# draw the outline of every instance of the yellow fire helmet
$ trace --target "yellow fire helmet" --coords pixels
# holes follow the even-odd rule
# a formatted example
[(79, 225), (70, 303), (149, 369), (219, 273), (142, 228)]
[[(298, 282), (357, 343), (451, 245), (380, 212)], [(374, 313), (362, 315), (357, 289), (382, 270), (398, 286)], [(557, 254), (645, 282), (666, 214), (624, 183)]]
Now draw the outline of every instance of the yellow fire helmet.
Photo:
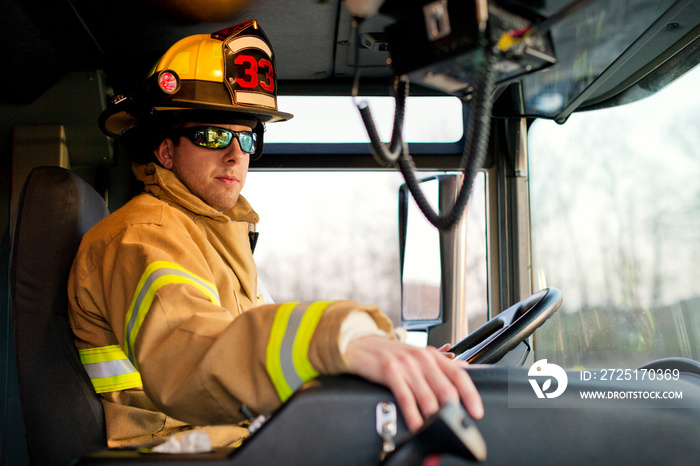
[(274, 54), (270, 43), (255, 19), (213, 33), (189, 36), (177, 42), (158, 61), (147, 80), (129, 95), (114, 95), (107, 109), (100, 115), (99, 124), (104, 133), (115, 138), (120, 138), (131, 129), (146, 125), (156, 120), (169, 120), (172, 116), (217, 115), (217, 121), (241, 119), (262, 123), (292, 119), (292, 114), (277, 111), (277, 86)]

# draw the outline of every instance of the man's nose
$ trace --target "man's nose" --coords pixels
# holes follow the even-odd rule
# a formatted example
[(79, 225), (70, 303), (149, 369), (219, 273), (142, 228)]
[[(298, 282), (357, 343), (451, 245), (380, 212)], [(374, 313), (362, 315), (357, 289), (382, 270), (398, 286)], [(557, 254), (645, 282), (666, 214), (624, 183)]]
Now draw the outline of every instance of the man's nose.
[(224, 156), (225, 162), (230, 163), (237, 163), (241, 161), (247, 154), (241, 150), (238, 140), (234, 140), (226, 150)]

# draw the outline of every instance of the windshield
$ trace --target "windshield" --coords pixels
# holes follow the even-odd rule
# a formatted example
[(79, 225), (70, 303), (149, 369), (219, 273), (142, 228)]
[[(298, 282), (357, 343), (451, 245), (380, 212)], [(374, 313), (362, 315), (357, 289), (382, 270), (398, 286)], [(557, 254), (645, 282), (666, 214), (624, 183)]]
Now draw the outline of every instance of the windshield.
[[(261, 217), (259, 226), (260, 236), (255, 253), (259, 275), (271, 298), (278, 302), (293, 300), (350, 299), (379, 306), (398, 326), (401, 320), (401, 275), (399, 254), (398, 209), (399, 188), (405, 182), (399, 171), (257, 171), (252, 166), (243, 193)], [(336, 144), (355, 144), (367, 148), (368, 135), (352, 98), (327, 96), (279, 96), (280, 106), (295, 115), (288, 123), (267, 125), (265, 136), (265, 153), (280, 150), (280, 146), (294, 146), (286, 157), (293, 158), (300, 151), (328, 156), (337, 151)], [(404, 131), (411, 148), (417, 143), (427, 143), (431, 146), (459, 141), (463, 136), (462, 104), (456, 97), (416, 97), (407, 99)], [(474, 246), (468, 256), (470, 292), (473, 298), (467, 312), (472, 326), (482, 322), (486, 315), (485, 271), (486, 267), (484, 181), (482, 173), (475, 184), (472, 206), (468, 211), (468, 223)], [(370, 103), (380, 136), (387, 140), (391, 135), (395, 103), (393, 98), (360, 97)], [(434, 251), (438, 246), (437, 231), (430, 227), (434, 237), (420, 238), (426, 250)], [(430, 282), (430, 291), (438, 296), (430, 317), (435, 318), (439, 315), (439, 284)], [(425, 171), (417, 173), (420, 178), (442, 173)], [(417, 211), (411, 220), (428, 222)], [(416, 263), (417, 268), (427, 268), (421, 263)], [(468, 328), (466, 321), (463, 325), (465, 335)], [(435, 280), (440, 278), (438, 265)]]
[[(358, 172), (250, 172), (243, 193), (261, 217), (259, 226), (260, 236), (255, 252), (259, 276), (270, 297), (277, 302), (297, 300), (350, 299), (379, 306), (398, 326), (401, 320), (401, 273), (399, 260), (398, 207), (399, 187), (405, 182), (400, 174), (394, 171), (376, 172), (366, 171)], [(463, 336), (483, 323), (487, 314), (485, 215), (485, 179), (481, 172), (477, 177), (467, 213), (467, 231), (470, 247), (466, 256), (466, 283), (468, 298), (465, 321), (460, 323), (459, 335)], [(424, 279), (425, 275), (416, 274), (415, 267), (432, 271), (437, 282), (428, 280), (429, 291), (437, 293), (438, 299), (430, 316), (404, 316), (404, 318), (436, 318), (439, 313), (439, 265), (435, 256), (425, 262), (425, 257), (414, 258), (406, 268), (410, 280), (418, 276)], [(435, 253), (438, 247), (437, 231), (430, 226), (428, 236), (417, 238), (422, 241), (418, 249)], [(411, 215), (411, 222), (428, 224), (426, 220), (416, 208)], [(420, 236), (421, 230), (414, 227), (411, 235)]]
[[(667, 9), (674, 4), (674, 0), (609, 0), (589, 5), (554, 25), (551, 32), (556, 45), (558, 64), (555, 68), (523, 76), (522, 83), (525, 98), (524, 107), (524, 114), (549, 118), (555, 118), (566, 110), (583, 91), (595, 82), (613, 63), (620, 55), (631, 47), (641, 34), (648, 30)], [(609, 83), (596, 83), (597, 92), (603, 92)]]
[(529, 132), (529, 143), (534, 288), (553, 286), (563, 290), (564, 304), (554, 318), (536, 333), (536, 351), (544, 353), (553, 352), (550, 358), (565, 366), (633, 367), (656, 358), (676, 356), (700, 360), (700, 164), (700, 67), (695, 69), (652, 97), (624, 106), (573, 115), (566, 124), (560, 126), (550, 121), (534, 121)]

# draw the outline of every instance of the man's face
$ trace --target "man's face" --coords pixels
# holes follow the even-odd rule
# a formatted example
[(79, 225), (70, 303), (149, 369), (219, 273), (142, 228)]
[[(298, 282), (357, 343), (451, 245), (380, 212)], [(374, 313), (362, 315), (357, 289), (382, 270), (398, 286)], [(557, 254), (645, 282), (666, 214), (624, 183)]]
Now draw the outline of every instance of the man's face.
[[(197, 146), (185, 137), (180, 137), (178, 144), (174, 144), (170, 139), (165, 139), (156, 150), (156, 156), (164, 168), (171, 170), (184, 185), (195, 195), (212, 207), (222, 212), (233, 207), (236, 203), (244, 185), (249, 165), (249, 154), (242, 151), (236, 138), (225, 149), (210, 149)], [(195, 126), (216, 126), (234, 131), (251, 131), (250, 127), (240, 125), (224, 124), (196, 123), (186, 123), (183, 128)]]

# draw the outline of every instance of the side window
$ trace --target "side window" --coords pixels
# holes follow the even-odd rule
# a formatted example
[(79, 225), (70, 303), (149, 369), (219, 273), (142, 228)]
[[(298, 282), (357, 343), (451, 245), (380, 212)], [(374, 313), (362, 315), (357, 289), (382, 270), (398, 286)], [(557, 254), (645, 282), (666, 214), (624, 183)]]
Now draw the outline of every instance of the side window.
[[(261, 280), (275, 301), (334, 299), (353, 299), (364, 303), (377, 305), (391, 317), (395, 324), (399, 324), (401, 301), (398, 226), (398, 191), (404, 180), (398, 172), (249, 172), (243, 194), (262, 218), (258, 228), (260, 235), (255, 254)], [(466, 254), (464, 260), (466, 271), (466, 312), (470, 331), (485, 321), (487, 310), (485, 217), (485, 176), (480, 172), (475, 182), (467, 213)], [(425, 286), (438, 288), (432, 291), (439, 296), (439, 256), (437, 232), (432, 226), (426, 226), (427, 237), (416, 238), (420, 252), (428, 252), (428, 257), (418, 257), (412, 265), (415, 275), (422, 269), (437, 271), (438, 277), (431, 277)], [(417, 209), (412, 213), (418, 223), (427, 221)], [(462, 333), (466, 334), (467, 322), (461, 322)], [(431, 318), (437, 317), (437, 309)]]
[[(456, 336), (458, 341), (486, 322), (488, 314), (486, 195), (486, 173), (478, 172), (475, 178), (465, 214), (466, 220), (466, 230), (456, 230), (456, 236), (452, 251), (459, 275), (463, 277), (463, 283), (448, 284), (457, 306)], [(402, 318), (406, 321), (424, 321), (439, 318), (441, 293), (440, 258), (440, 242), (438, 230), (434, 228), (420, 211), (413, 198), (409, 197), (407, 234), (403, 274), (403, 301)], [(421, 185), (424, 193), (435, 211), (438, 204), (438, 184), (436, 179), (430, 179)]]
[(696, 69), (651, 97), (625, 106), (573, 115), (566, 124), (559, 126), (549, 121), (534, 121), (529, 132), (531, 214), (532, 223), (533, 278), (536, 287), (555, 286), (564, 292), (564, 304), (552, 320), (536, 332), (536, 349), (567, 367), (635, 367), (652, 359), (674, 356), (700, 359), (700, 157), (700, 96), (697, 91), (700, 81), (700, 68)]
[(259, 226), (260, 236), (255, 253), (256, 261), (261, 279), (275, 301), (334, 299), (353, 299), (363, 303), (377, 305), (397, 323), (399, 319), (400, 295), (399, 252), (397, 228), (398, 189), (403, 180), (400, 174), (393, 172), (250, 172), (243, 193), (261, 217)]
[[(401, 278), (399, 261), (398, 212), (399, 187), (405, 182), (397, 171), (338, 171), (294, 172), (250, 171), (243, 193), (261, 217), (260, 235), (255, 254), (261, 280), (275, 301), (331, 299), (353, 299), (364, 303), (378, 305), (398, 326), (401, 316)], [(349, 143), (367, 147), (367, 134), (352, 99), (337, 97), (300, 97), (280, 96), (280, 106), (295, 115), (288, 123), (267, 125), (264, 150), (273, 152), (282, 148), (289, 153), (342, 152)], [(457, 142), (463, 137), (462, 103), (454, 97), (410, 97), (407, 103), (404, 137), (411, 144), (454, 146), (448, 149), (462, 151)], [(486, 315), (486, 269), (484, 175), (479, 174), (467, 215), (476, 221), (475, 233), (468, 238), (467, 267), (480, 270), (468, 277), (467, 298), (481, 301), (467, 304), (470, 317), (478, 311)], [(390, 139), (395, 101), (389, 98), (369, 98), (381, 139)], [(439, 250), (436, 242), (423, 245), (432, 254), (431, 263), (439, 262)], [(433, 173), (421, 172), (416, 175), (421, 178)], [(434, 279), (429, 286), (435, 287)]]

